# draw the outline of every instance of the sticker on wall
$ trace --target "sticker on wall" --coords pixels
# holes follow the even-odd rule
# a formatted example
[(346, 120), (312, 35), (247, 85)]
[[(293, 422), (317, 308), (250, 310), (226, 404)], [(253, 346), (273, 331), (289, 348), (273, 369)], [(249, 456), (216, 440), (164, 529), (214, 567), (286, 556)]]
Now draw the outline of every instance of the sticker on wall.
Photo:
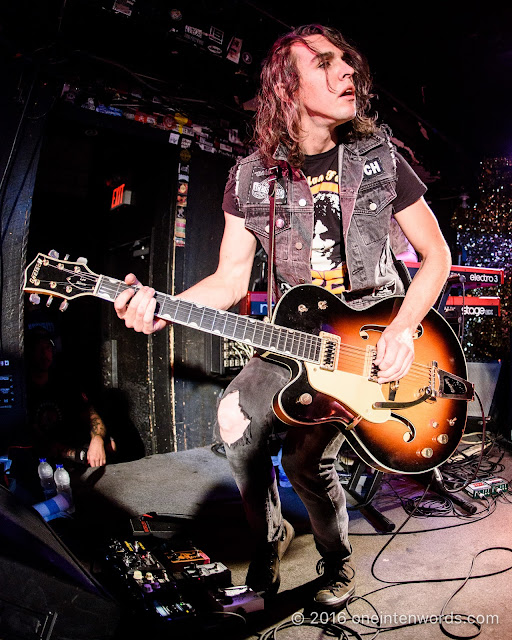
[(189, 163), (191, 159), (191, 152), (187, 149), (181, 149), (180, 154), (180, 160), (184, 163)]
[(208, 142), (201, 142), (197, 144), (202, 150), (211, 153), (216, 153), (216, 150), (213, 144)]
[(183, 247), (185, 246), (186, 234), (186, 219), (181, 217), (176, 219), (175, 224), (175, 245)]
[(228, 47), (226, 58), (231, 61), (237, 64), (239, 64), (242, 45), (242, 40), (236, 37), (232, 37)]

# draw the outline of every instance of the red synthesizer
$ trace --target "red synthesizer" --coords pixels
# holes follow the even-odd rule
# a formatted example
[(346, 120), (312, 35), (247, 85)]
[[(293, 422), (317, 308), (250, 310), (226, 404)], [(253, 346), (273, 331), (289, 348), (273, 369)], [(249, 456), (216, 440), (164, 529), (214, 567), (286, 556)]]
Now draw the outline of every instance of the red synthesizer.
[(446, 318), (457, 317), (460, 313), (462, 308), (465, 316), (501, 316), (501, 312), (500, 297), (457, 296), (449, 296), (446, 301), (444, 307), (444, 314)]
[[(466, 290), (488, 286), (498, 286), (504, 283), (504, 269), (470, 266), (452, 265), (450, 273), (450, 277), (455, 276), (464, 276), (465, 280), (464, 283)], [(404, 262), (413, 277), (421, 264), (417, 262)]]

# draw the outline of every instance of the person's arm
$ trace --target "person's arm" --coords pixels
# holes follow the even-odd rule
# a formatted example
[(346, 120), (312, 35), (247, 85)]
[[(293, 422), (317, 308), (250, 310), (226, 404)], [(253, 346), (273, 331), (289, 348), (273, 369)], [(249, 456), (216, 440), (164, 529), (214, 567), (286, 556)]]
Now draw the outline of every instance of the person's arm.
[(415, 250), (422, 258), (421, 266), (412, 281), (397, 315), (383, 333), (377, 345), (377, 356), (374, 363), (380, 367), (378, 383), (384, 383), (399, 379), (407, 373), (414, 360), (413, 334), (438, 297), (449, 275), (451, 266), (451, 257), (449, 248), (441, 232), (437, 221), (431, 210), (423, 198), (394, 215), (397, 221)]
[[(227, 310), (241, 300), (247, 292), (249, 284), (256, 247), (256, 239), (252, 233), (245, 228), (244, 219), (225, 213), (225, 227), (220, 249), (218, 266), (215, 272), (177, 296), (184, 299), (218, 309)], [(131, 288), (120, 294), (114, 304), (117, 315), (124, 321), (127, 327), (146, 334), (150, 334), (165, 327), (167, 323), (164, 319), (155, 319), (154, 315), (156, 304), (155, 291), (152, 287), (143, 286), (135, 294)], [(124, 280), (128, 285), (139, 284), (134, 274), (128, 274)]]
[(88, 409), (91, 439), (89, 445), (87, 453), (87, 461), (91, 467), (98, 467), (106, 465), (105, 440), (107, 433), (104, 422), (96, 411), (93, 406), (89, 406)]

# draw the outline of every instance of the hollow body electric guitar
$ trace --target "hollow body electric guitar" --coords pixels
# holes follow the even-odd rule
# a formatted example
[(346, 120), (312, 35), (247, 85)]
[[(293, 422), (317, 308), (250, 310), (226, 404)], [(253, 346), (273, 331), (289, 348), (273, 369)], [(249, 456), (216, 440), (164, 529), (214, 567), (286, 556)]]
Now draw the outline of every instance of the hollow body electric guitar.
[[(401, 307), (402, 297), (387, 298), (362, 311), (354, 311), (332, 293), (314, 285), (301, 285), (291, 289), (277, 303), (271, 323), (207, 307), (157, 292), (157, 316), (166, 320), (251, 345), (267, 358), (285, 364), (290, 370), (290, 380), (273, 398), (274, 413), (284, 422), (295, 427), (333, 422), (342, 430), (351, 446), (364, 462), (381, 471), (401, 473), (423, 473), (444, 463), (454, 452), (464, 432), (468, 401), (473, 399), (473, 385), (466, 380), (467, 372), (465, 358), (457, 338), (444, 318), (432, 309), (415, 332), (415, 360), (408, 374), (398, 381), (381, 385), (377, 381), (377, 369), (374, 364), (377, 340)], [(93, 273), (83, 262), (69, 262), (42, 253), (26, 268), (24, 290), (33, 294), (43, 293), (70, 300), (87, 294), (113, 302), (128, 285), (117, 279)]]

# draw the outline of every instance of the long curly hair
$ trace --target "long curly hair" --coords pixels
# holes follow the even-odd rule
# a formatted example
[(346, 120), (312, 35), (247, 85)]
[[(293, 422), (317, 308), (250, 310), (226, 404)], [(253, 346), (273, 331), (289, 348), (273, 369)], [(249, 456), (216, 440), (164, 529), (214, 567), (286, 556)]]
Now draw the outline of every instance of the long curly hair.
[[(280, 144), (284, 145), (288, 153), (288, 162), (295, 167), (301, 167), (304, 161), (304, 155), (300, 147), (300, 134), (299, 91), (300, 77), (291, 48), (293, 44), (300, 42), (316, 53), (315, 49), (306, 40), (307, 36), (322, 35), (344, 53), (344, 60), (354, 68), (353, 79), (356, 91), (357, 114), (353, 120), (338, 127), (339, 140), (349, 141), (366, 137), (376, 129), (375, 118), (369, 116), (372, 80), (367, 60), (336, 29), (316, 24), (312, 24), (299, 27), (278, 39), (273, 46), (263, 64), (254, 133), (254, 141), (266, 166), (274, 164), (273, 156)], [(290, 98), (285, 101), (281, 99), (276, 91), (276, 85)]]

